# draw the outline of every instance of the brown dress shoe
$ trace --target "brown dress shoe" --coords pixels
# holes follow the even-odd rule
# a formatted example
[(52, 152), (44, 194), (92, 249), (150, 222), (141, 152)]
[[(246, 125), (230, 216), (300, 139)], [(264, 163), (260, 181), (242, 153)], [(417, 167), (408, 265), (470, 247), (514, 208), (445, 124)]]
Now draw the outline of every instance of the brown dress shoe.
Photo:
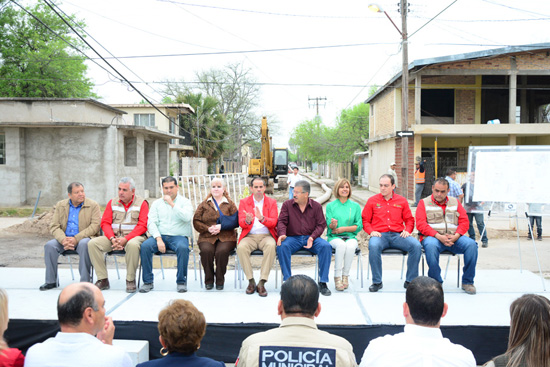
[(246, 289), (246, 294), (250, 295), (254, 293), (256, 289), (256, 284), (254, 283), (249, 283), (249, 284)]
[(268, 293), (267, 293), (266, 289), (263, 285), (259, 285), (256, 287), (257, 293), (258, 291), (259, 296), (264, 297), (266, 297)]
[(110, 287), (109, 281), (106, 277), (106, 279), (103, 279), (96, 281), (95, 286), (96, 286), (101, 290), (108, 290)]
[(126, 292), (128, 293), (132, 293), (136, 292), (136, 285), (135, 280), (133, 281), (126, 281)]

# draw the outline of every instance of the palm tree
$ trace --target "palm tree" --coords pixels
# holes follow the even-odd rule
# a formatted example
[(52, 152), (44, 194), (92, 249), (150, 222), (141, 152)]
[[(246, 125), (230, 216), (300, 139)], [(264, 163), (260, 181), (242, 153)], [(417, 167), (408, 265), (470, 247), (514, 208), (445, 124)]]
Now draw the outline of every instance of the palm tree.
[(215, 98), (210, 96), (203, 97), (202, 93), (189, 93), (184, 95), (178, 95), (176, 99), (176, 103), (184, 103), (188, 104), (195, 110), (195, 114), (181, 115), (179, 123), (181, 128), (186, 131), (191, 135), (191, 140), (190, 144), (198, 149), (194, 152), (194, 156), (201, 156), (207, 158), (208, 164), (220, 157), (223, 153), (227, 144), (227, 141), (231, 139), (229, 127), (221, 110), (219, 101)]

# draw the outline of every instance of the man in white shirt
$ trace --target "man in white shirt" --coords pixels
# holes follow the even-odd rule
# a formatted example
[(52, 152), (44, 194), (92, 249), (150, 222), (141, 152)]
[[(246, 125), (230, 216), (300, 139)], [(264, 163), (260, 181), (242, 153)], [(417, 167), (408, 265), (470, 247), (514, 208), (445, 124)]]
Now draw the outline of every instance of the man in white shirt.
[(105, 300), (99, 288), (89, 283), (82, 282), (72, 284), (63, 289), (59, 296), (57, 305), (58, 315), (61, 331), (57, 333), (55, 337), (47, 339), (45, 342), (36, 344), (27, 351), (24, 367), (132, 367), (133, 364), (130, 357), (121, 349), (112, 345), (115, 328), (111, 317), (105, 317)]
[(289, 175), (287, 182), (289, 186), (289, 200), (294, 198), (293, 197), (293, 193), (296, 182), (303, 180), (302, 176), (298, 173), (299, 170), (297, 166), (293, 166), (293, 174)]
[(403, 305), (403, 312), (406, 322), (404, 332), (394, 335), (388, 335), (374, 339), (369, 344), (365, 351), (361, 361), (360, 367), (393, 366), (391, 367), (408, 366), (457, 367), (476, 366), (476, 362), (471, 351), (460, 345), (451, 343), (449, 339), (443, 337), (439, 328), (441, 319), (447, 314), (448, 306), (444, 301), (443, 289), (439, 282), (429, 277), (421, 276), (411, 281), (406, 292), (406, 301)]

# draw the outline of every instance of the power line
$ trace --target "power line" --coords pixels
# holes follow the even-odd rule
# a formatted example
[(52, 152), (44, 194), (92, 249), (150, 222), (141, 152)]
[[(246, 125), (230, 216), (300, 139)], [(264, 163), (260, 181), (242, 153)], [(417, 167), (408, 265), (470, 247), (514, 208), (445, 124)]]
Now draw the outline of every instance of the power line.
[[(83, 56), (91, 61), (108, 73), (112, 75), (112, 73), (94, 60), (90, 58), (82, 51), (67, 40), (52, 29), (47, 25), (40, 19), (26, 9), (21, 5), (14, 0), (9, 0), (13, 3), (23, 10), (23, 11), (37, 21), (57, 37), (63, 41), (76, 51), (82, 54)], [(73, 57), (69, 57), (68, 59), (73, 59)], [(63, 58), (59, 58), (57, 59), (61, 59)]]
[(172, 0), (158, 0), (156, 1), (170, 3), (181, 5), (197, 7), (214, 9), (238, 12), (258, 14), (269, 15), (274, 16), (295, 17), (312, 18), (335, 19), (364, 19), (369, 18), (365, 16), (361, 17), (357, 16), (338, 16), (301, 14), (281, 13), (272, 12), (260, 11), (245, 9), (230, 8), (222, 7), (200, 4), (186, 3), (178, 1)]
[(115, 55), (113, 54), (104, 46), (98, 41), (82, 27), (68, 15), (58, 6), (54, 3), (52, 3), (53, 5), (69, 19), (83, 32), (88, 36), (113, 57), (122, 65), (135, 76), (147, 85), (156, 93), (160, 95), (162, 95), (162, 93), (161, 93), (148, 84), (138, 75), (126, 65), (121, 61), (117, 59)]

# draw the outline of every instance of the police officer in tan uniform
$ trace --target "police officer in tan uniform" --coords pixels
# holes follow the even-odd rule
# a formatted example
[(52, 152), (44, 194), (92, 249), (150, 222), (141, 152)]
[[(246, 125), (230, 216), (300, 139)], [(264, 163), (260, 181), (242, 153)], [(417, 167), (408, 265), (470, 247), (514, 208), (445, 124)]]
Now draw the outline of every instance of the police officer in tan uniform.
[(253, 334), (243, 341), (236, 365), (238, 367), (257, 367), (261, 365), (277, 367), (287, 365), (291, 362), (297, 365), (318, 366), (352, 367), (357, 365), (351, 344), (343, 338), (318, 329), (313, 319), (320, 314), (321, 307), (318, 301), (319, 297), (319, 288), (315, 281), (306, 275), (296, 275), (286, 279), (281, 288), (281, 299), (278, 304), (278, 313), (281, 317), (282, 322), (279, 328)]

